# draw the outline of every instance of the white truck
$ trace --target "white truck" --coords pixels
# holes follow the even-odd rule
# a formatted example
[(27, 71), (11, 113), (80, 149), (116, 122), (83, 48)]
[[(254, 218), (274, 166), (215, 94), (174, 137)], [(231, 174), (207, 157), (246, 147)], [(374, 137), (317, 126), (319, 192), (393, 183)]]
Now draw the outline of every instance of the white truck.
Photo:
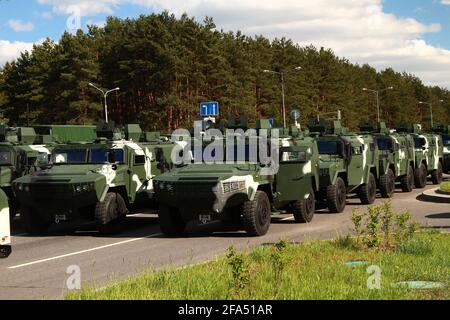
[(11, 241), (10, 216), (8, 203), (8, 199), (5, 193), (0, 189), (0, 258), (7, 258), (11, 253)]

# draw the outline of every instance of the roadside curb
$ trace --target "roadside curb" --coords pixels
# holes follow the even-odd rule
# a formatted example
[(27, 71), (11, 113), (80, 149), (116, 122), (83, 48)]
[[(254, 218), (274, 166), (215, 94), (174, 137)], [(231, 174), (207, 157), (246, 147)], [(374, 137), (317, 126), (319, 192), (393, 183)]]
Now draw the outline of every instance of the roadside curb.
[(446, 203), (450, 204), (450, 195), (443, 194), (438, 192), (439, 188), (429, 190), (425, 191), (420, 195), (419, 195), (417, 199), (421, 201), (427, 202), (442, 203)]

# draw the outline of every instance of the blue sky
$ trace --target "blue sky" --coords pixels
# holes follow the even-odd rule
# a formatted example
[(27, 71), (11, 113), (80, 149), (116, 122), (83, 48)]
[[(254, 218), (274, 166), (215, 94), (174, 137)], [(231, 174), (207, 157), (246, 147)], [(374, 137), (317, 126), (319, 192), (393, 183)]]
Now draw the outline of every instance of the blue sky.
[(438, 0), (388, 0), (384, 2), (384, 6), (385, 12), (394, 14), (399, 17), (408, 18), (415, 18), (420, 22), (429, 24), (432, 23), (439, 23), (442, 28), (441, 32), (433, 33), (427, 33), (422, 37), (430, 44), (439, 47), (450, 49), (450, 6), (443, 6)]
[[(32, 42), (47, 37), (58, 39), (61, 34), (66, 28), (66, 24), (67, 16), (63, 14), (54, 12), (52, 5), (46, 4), (39, 4), (37, 0), (0, 0), (0, 39), (12, 41), (23, 41)], [(414, 18), (420, 22), (427, 23), (439, 23), (442, 28), (441, 32), (423, 34), (423, 38), (430, 44), (439, 47), (450, 49), (450, 6), (443, 6), (436, 0), (409, 0), (405, 1), (395, 0), (385, 0), (383, 3), (385, 12), (394, 14), (398, 17), (403, 18)], [(128, 17), (136, 17), (142, 14), (148, 14), (152, 12), (150, 8), (129, 3), (114, 5), (114, 16), (125, 18)], [(7, 24), (11, 20), (17, 20), (23, 23), (33, 23), (33, 31), (26, 31), (16, 32)], [(108, 14), (103, 13), (99, 14), (91, 15), (82, 18), (82, 24), (93, 23), (100, 23), (104, 22)]]
[(250, 0), (79, 0), (0, 0), (0, 67), (7, 61), (14, 59), (21, 51), (30, 49), (33, 44), (47, 37), (57, 40), (67, 28), (67, 21), (73, 6), (81, 13), (81, 25), (85, 27), (86, 23), (102, 24), (109, 15), (125, 18), (158, 12), (165, 9), (178, 15), (185, 12), (201, 21), (207, 15), (214, 18), (218, 27), (227, 30), (240, 30), (249, 35), (261, 34), (272, 39), (276, 37), (285, 37), (293, 39), (300, 45), (312, 45), (331, 48), (340, 56), (357, 63), (368, 63), (380, 70), (392, 66), (396, 71), (412, 73), (422, 78), (425, 83), (450, 88), (450, 0)]

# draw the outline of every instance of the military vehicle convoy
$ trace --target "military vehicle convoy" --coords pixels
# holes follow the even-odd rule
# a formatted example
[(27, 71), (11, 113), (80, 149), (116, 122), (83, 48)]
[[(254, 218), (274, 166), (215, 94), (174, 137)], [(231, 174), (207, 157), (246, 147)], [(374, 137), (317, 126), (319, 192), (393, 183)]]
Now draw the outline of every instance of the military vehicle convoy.
[(311, 135), (315, 137), (317, 141), (319, 154), (320, 180), (320, 186), (319, 201), (326, 201), (329, 211), (335, 213), (340, 213), (344, 211), (346, 204), (347, 194), (352, 193), (357, 193), (360, 199), (362, 204), (373, 204), (376, 198), (378, 171), (378, 155), (376, 142), (372, 136), (368, 134), (358, 134), (350, 133), (347, 128), (343, 128), (339, 120), (332, 122), (329, 127), (324, 119), (315, 119), (310, 122), (309, 128)]
[(400, 183), (403, 192), (411, 192), (414, 187), (414, 178), (415, 158), (414, 139), (409, 135), (395, 133), (386, 127), (385, 123), (381, 122), (378, 129), (375, 129), (373, 125), (369, 123), (362, 124), (359, 129), (364, 132), (370, 133), (374, 136), (377, 143), (379, 162), (379, 169), (380, 175), (378, 181), (378, 187), (383, 198), (392, 198), (395, 192), (396, 183)]
[(164, 153), (170, 153), (173, 143), (156, 141), (140, 144), (142, 133), (139, 126), (127, 125), (124, 138), (122, 132), (115, 130), (113, 123), (106, 124), (100, 123), (97, 129), (98, 140), (88, 143), (74, 143), (56, 146), (52, 153), (52, 158), (47, 168), (30, 175), (20, 178), (13, 182), (14, 191), (21, 204), (22, 225), (29, 234), (44, 234), (52, 223), (82, 220), (95, 221), (99, 231), (103, 234), (110, 234), (120, 230), (121, 221), (125, 218), (130, 209), (143, 199), (145, 203), (151, 203), (153, 195), (153, 179), (166, 165), (160, 166), (157, 161), (164, 162)]
[(11, 238), (10, 229), (11, 231), (10, 224), (10, 216), (8, 204), (8, 198), (6, 194), (0, 189), (0, 258), (7, 258), (11, 253)]
[(431, 177), (433, 184), (440, 184), (443, 179), (443, 146), (442, 139), (439, 135), (433, 134), (426, 134), (422, 133), (421, 125), (417, 124), (410, 126), (400, 126), (397, 130), (397, 132), (404, 133), (408, 133), (413, 137), (415, 145), (415, 167), (414, 174), (415, 186), (418, 188), (425, 188), (428, 176), (431, 175)]
[[(168, 235), (177, 235), (184, 232), (188, 222), (197, 221), (204, 224), (217, 220), (228, 221), (226, 220), (242, 221), (243, 228), (250, 236), (261, 236), (267, 233), (271, 222), (272, 212), (283, 210), (293, 213), (296, 222), (303, 223), (312, 222), (315, 210), (315, 194), (319, 189), (318, 154), (317, 145), (314, 139), (304, 135), (295, 126), (290, 129), (284, 130), (278, 140), (280, 147), (279, 153), (271, 156), (279, 157), (279, 166), (278, 171), (269, 173), (262, 171), (261, 165), (250, 161), (248, 156), (249, 140), (245, 142), (245, 158), (239, 158), (233, 150), (233, 160), (220, 164), (194, 163), (186, 165), (159, 176), (154, 181), (156, 194), (159, 205), (159, 218), (162, 231)], [(228, 129), (237, 129), (230, 123), (239, 123), (239, 129), (247, 129), (247, 126), (242, 119), (238, 121), (229, 121)], [(272, 128), (268, 121), (258, 121), (257, 130)], [(223, 141), (224, 155), (230, 153), (229, 144)], [(273, 143), (273, 137), (268, 143)]]
[(433, 129), (433, 133), (441, 136), (443, 143), (443, 172), (449, 174), (450, 172), (450, 126), (447, 126), (441, 125), (434, 128)]
[(47, 163), (50, 153), (51, 147), (40, 144), (36, 144), (37, 140), (37, 136), (33, 128), (11, 128), (0, 125), (0, 188), (8, 195), (11, 218), (15, 216), (19, 209), (19, 204), (13, 192), (11, 183), (16, 179), (34, 172), (38, 171), (40, 166)]

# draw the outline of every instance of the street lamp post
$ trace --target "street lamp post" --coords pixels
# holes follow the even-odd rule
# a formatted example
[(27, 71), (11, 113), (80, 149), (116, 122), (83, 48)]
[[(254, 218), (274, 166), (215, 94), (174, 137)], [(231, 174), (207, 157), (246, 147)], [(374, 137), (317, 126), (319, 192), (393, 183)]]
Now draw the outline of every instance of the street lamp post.
[(380, 121), (380, 110), (379, 97), (379, 93), (389, 90), (393, 90), (394, 89), (392, 86), (387, 88), (379, 90), (376, 90), (365, 88), (362, 89), (363, 91), (375, 93), (376, 94), (377, 106), (377, 122), (379, 125)]
[[(285, 73), (283, 72), (279, 72), (271, 70), (263, 70), (264, 73), (270, 73), (274, 74), (279, 75), (281, 79), (282, 99), (282, 105), (283, 121), (283, 125), (285, 129), (287, 125), (286, 117), (286, 113), (285, 94)], [(298, 66), (292, 70), (290, 71), (298, 71), (302, 69), (302, 67)]]
[[(431, 102), (427, 102), (419, 101), (419, 106), (420, 104), (427, 105), (430, 107), (430, 112), (431, 128), (435, 127), (434, 126), (433, 115), (433, 106)], [(444, 100), (439, 100), (440, 103), (444, 102), (442, 101)]]
[(88, 85), (96, 89), (101, 92), (104, 98), (104, 102), (105, 118), (106, 123), (108, 123), (109, 122), (108, 115), (107, 98), (108, 94), (109, 94), (115, 91), (119, 91), (120, 89), (119, 87), (106, 91), (99, 88), (93, 84), (91, 83)]

